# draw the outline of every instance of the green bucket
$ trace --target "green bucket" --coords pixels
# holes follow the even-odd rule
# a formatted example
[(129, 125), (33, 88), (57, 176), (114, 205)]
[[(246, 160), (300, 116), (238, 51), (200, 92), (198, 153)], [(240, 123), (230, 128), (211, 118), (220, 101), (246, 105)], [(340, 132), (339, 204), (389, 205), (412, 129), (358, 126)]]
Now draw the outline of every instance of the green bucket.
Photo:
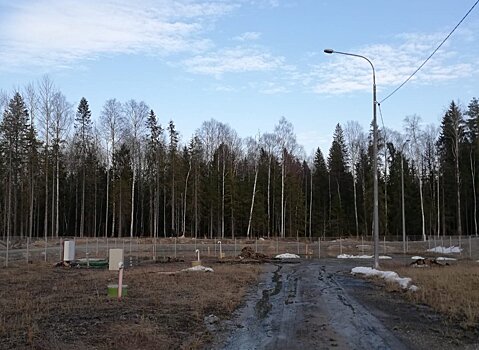
[[(118, 297), (118, 284), (112, 284), (108, 285), (108, 296), (111, 297)], [(127, 296), (127, 292), (128, 286), (126, 285), (122, 285), (122, 297), (123, 297)]]

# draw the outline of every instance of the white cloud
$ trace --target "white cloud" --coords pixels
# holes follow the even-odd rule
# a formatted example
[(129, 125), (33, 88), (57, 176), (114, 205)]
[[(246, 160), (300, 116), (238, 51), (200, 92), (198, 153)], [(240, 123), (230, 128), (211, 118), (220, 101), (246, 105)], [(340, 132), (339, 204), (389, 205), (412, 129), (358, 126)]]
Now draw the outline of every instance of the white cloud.
[(9, 11), (4, 14), (4, 19), (0, 24), (0, 65), (5, 69), (17, 66), (44, 66), (70, 64), (81, 59), (90, 59), (107, 54), (116, 54), (149, 53), (161, 55), (183, 52), (198, 52), (212, 46), (211, 42), (201, 36), (206, 21), (211, 21), (234, 10), (236, 5), (218, 1), (195, 3), (188, 0), (171, 1), (165, 0), (155, 1), (151, 0), (143, 1), (141, 5), (134, 1), (122, 0), (117, 1), (109, 0), (104, 1), (88, 0), (38, 0), (34, 2), (22, 0), (8, 6)]
[[(368, 57), (374, 64), (376, 71), (376, 80), (379, 91), (394, 88), (400, 84), (417, 69), (445, 37), (445, 33), (422, 34), (416, 33), (404, 33), (396, 36), (391, 44), (376, 44), (357, 49), (351, 49), (351, 52)], [(324, 63), (320, 65), (312, 65), (310, 71), (302, 74), (296, 78), (305, 86), (315, 93), (324, 94), (338, 94), (371, 90), (372, 76), (371, 67), (363, 59), (345, 56), (338, 54), (334, 54), (324, 58)], [(451, 43), (447, 42), (420, 71), (413, 78), (411, 82), (423, 84), (429, 84), (448, 81), (466, 77), (479, 72), (479, 66), (474, 58), (461, 56)], [(464, 40), (472, 41), (471, 36), (463, 35)]]
[(237, 47), (230, 48), (195, 56), (189, 59), (184, 60), (182, 64), (188, 72), (199, 74), (212, 75), (219, 77), (225, 73), (256, 72), (269, 71), (281, 68), (284, 64), (284, 57), (276, 57), (269, 53), (256, 48), (250, 48)]
[(248, 41), (252, 41), (257, 40), (261, 37), (261, 33), (257, 32), (246, 32), (234, 38), (234, 40), (241, 41), (241, 42)]

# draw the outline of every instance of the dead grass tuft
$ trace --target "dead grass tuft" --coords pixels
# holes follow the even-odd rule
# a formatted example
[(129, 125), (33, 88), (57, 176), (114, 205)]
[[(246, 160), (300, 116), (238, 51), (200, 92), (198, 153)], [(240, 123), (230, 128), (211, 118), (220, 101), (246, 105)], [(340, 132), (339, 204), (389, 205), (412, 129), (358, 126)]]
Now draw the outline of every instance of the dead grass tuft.
[(186, 263), (138, 266), (125, 271), (125, 282), (128, 286), (128, 296), (119, 302), (106, 296), (106, 286), (117, 279), (117, 273), (102, 270), (53, 269), (47, 266), (34, 266), (0, 270), (0, 345), (0, 349), (59, 349), (64, 348), (115, 349), (194, 349), (204, 347), (211, 337), (204, 323), (204, 317), (213, 313), (221, 319), (227, 318), (237, 308), (249, 286), (255, 281), (259, 271), (259, 267), (247, 265), (208, 265), (214, 267), (215, 273), (180, 273), (171, 275), (159, 274), (159, 271), (175, 271), (188, 267)]
[(407, 294), (407, 296), (417, 303), (424, 303), (455, 320), (459, 320), (462, 326), (466, 328), (477, 327), (479, 323), (479, 267), (477, 263), (471, 262), (459, 262), (451, 266), (423, 268), (399, 267), (395, 269), (401, 276), (411, 277), (413, 281), (420, 289), (416, 292)]

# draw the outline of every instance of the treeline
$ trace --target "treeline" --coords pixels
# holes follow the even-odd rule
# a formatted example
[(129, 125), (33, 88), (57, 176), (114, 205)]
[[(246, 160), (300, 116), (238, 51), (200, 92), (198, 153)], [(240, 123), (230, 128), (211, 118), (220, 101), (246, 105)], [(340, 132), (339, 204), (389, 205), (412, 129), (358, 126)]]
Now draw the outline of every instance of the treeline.
[[(173, 121), (162, 123), (145, 102), (107, 100), (94, 123), (87, 99), (83, 98), (76, 107), (71, 104), (46, 76), (41, 81), (9, 94), (4, 92), (0, 94), (2, 117), (0, 125), (0, 227), (4, 239), (11, 236), (34, 237), (82, 236), (119, 237), (131, 236), (244, 237), (328, 237), (372, 235), (372, 135), (353, 120), (336, 127), (328, 154), (324, 156), (319, 148), (308, 157), (297, 143), (292, 124), (282, 117), (272, 132), (242, 139), (227, 125), (215, 120), (205, 121), (190, 140), (182, 143)], [(406, 116), (402, 132), (382, 128), (379, 132), (379, 199), (381, 235), (402, 235), (402, 189), (404, 185), (406, 231), (408, 235), (423, 238), (427, 235), (477, 235), (477, 182), (479, 150), (479, 102), (474, 98), (465, 109), (451, 101), (439, 127), (432, 125), (424, 126), (418, 116)]]

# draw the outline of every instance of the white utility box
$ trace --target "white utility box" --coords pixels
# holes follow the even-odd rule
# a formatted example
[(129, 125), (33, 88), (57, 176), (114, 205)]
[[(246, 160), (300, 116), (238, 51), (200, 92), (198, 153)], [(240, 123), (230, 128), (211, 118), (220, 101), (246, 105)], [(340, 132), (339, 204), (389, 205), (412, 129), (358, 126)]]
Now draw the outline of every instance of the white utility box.
[(71, 240), (64, 241), (64, 245), (63, 260), (67, 262), (74, 261), (75, 259), (75, 241)]
[(119, 269), (120, 264), (121, 262), (124, 267), (123, 261), (124, 263), (124, 253), (123, 249), (109, 249), (109, 270), (116, 271), (120, 270)]

